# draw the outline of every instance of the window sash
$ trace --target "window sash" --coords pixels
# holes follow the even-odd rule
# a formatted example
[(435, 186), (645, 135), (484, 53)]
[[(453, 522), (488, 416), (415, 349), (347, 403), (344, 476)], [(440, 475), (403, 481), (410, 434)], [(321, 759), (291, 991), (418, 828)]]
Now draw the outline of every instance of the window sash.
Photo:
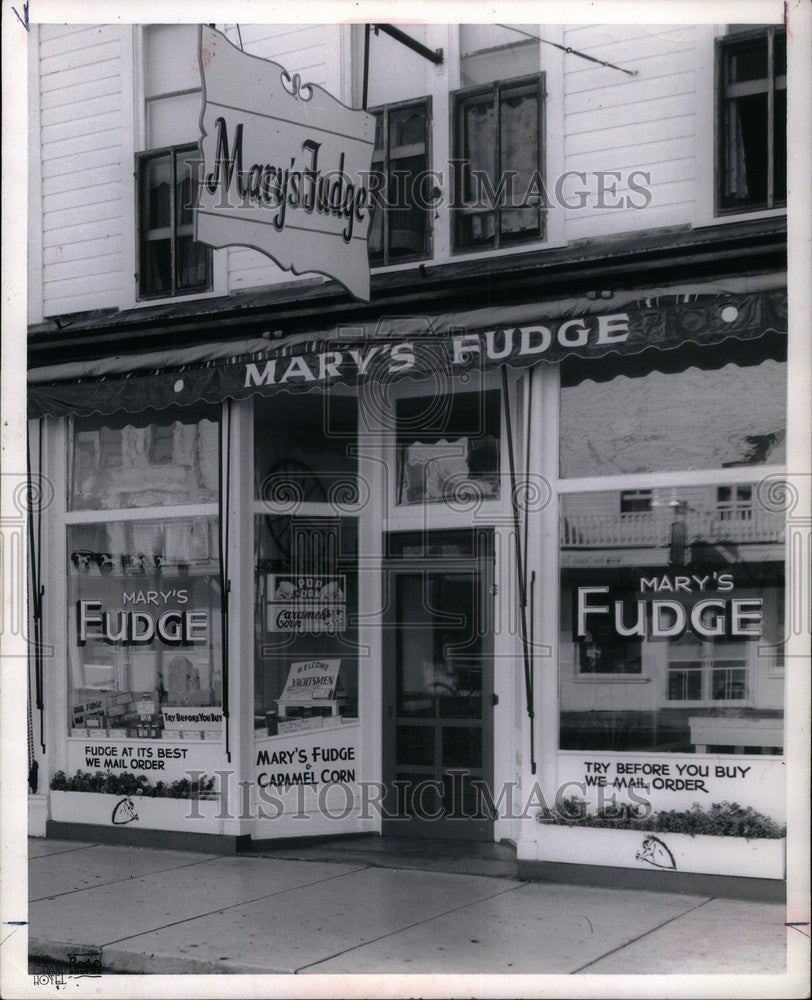
[[(478, 104), (490, 104), (494, 110), (494, 151), (492, 167), (495, 171), (497, 185), (500, 179), (504, 152), (502, 137), (502, 103), (507, 98), (531, 95), (537, 102), (537, 134), (535, 168), (544, 181), (545, 123), (545, 73), (513, 80), (497, 81), (489, 85), (473, 87), (452, 95), (452, 102), (455, 166), (455, 195), (452, 204), (452, 247), (455, 252), (465, 252), (502, 249), (504, 245), (511, 246), (520, 243), (542, 241), (545, 237), (546, 210), (542, 204), (536, 206), (536, 227), (525, 235), (520, 231), (514, 234), (502, 232), (503, 212), (517, 210), (510, 206), (502, 206), (497, 202), (489, 209), (464, 205), (464, 194), (467, 181), (466, 168), (461, 161), (464, 155), (466, 134), (465, 125), (465, 110)], [(465, 216), (493, 214), (494, 228), (492, 242), (481, 245), (463, 238), (460, 229), (460, 222)]]
[[(178, 272), (178, 242), (181, 238), (194, 236), (194, 225), (179, 223), (177, 208), (178, 162), (181, 157), (198, 149), (193, 143), (178, 146), (171, 146), (136, 154), (136, 189), (138, 202), (136, 209), (138, 263), (137, 278), (138, 296), (140, 300), (206, 292), (212, 289), (212, 257), (210, 248), (205, 247), (206, 265), (206, 282), (189, 286), (181, 285)], [(169, 187), (169, 226), (149, 229), (144, 220), (148, 193), (144, 189), (144, 180), (149, 163), (164, 158), (169, 160), (171, 181)], [(170, 282), (168, 288), (150, 290), (145, 287), (146, 281), (144, 253), (150, 244), (169, 239), (170, 246)]]
[[(777, 91), (786, 91), (787, 83), (786, 74), (775, 76), (775, 42), (784, 30), (778, 26), (772, 25), (758, 30), (731, 34), (717, 40), (716, 64), (717, 72), (716, 214), (721, 215), (772, 209), (786, 206), (786, 199), (776, 199), (775, 156), (775, 108)], [(729, 146), (728, 137), (737, 103), (742, 98), (767, 95), (767, 115), (765, 143), (767, 158), (766, 199), (758, 202), (752, 201), (739, 204), (724, 204), (734, 199), (727, 192), (727, 177), (730, 170)], [(730, 81), (730, 65), (733, 52), (742, 43), (766, 39), (767, 45), (767, 77), (735, 83)]]
[[(389, 193), (391, 162), (422, 155), (425, 159), (426, 169), (431, 169), (431, 105), (430, 98), (424, 98), (416, 101), (412, 100), (384, 105), (370, 110), (369, 114), (380, 115), (383, 140), (383, 150), (374, 149), (371, 169), (382, 173), (384, 180), (382, 191), (384, 199), (388, 199)], [(385, 206), (380, 209), (383, 223), (382, 254), (369, 262), (375, 268), (430, 258), (432, 254), (432, 213), (429, 209), (425, 211), (426, 223), (423, 248), (410, 254), (393, 254), (390, 244), (391, 224), (389, 208)], [(390, 142), (390, 115), (408, 111), (422, 111), (425, 125), (425, 142), (391, 147)]]

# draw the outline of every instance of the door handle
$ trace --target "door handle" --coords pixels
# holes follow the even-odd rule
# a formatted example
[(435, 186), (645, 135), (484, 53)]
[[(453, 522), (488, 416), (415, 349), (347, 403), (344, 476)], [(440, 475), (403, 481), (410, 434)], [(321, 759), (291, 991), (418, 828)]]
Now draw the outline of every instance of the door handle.
[(488, 699), (490, 706), (496, 706), (499, 702), (499, 696), (495, 693), (491, 693)]

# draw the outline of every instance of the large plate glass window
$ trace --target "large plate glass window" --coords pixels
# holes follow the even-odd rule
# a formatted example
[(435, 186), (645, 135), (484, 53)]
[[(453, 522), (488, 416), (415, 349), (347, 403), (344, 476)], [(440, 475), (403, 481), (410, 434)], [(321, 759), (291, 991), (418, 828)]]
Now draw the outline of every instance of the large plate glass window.
[(76, 418), (69, 424), (66, 533), (69, 729), (73, 735), (185, 740), (222, 740), (222, 658), (218, 520), (219, 472), (217, 407), (202, 406)]
[(222, 737), (222, 682), (220, 596), (217, 524), (213, 517), (180, 517), (163, 520), (95, 522), (70, 525), (67, 532), (68, 572), (70, 733), (78, 736), (103, 735), (124, 738), (218, 740)]
[(777, 668), (782, 660), (784, 581), (784, 514), (760, 502), (756, 483), (727, 486), (701, 484), (651, 489), (647, 509), (624, 509), (625, 490), (561, 495), (559, 536), (561, 585), (560, 656), (560, 746), (568, 750), (778, 754), (783, 750), (783, 676)]
[(218, 493), (218, 421), (216, 407), (205, 406), (171, 407), (164, 410), (145, 410), (136, 414), (120, 413), (110, 415), (76, 418), (69, 428), (68, 509), (72, 511), (89, 510), (115, 510), (144, 507), (192, 505), (217, 502)]

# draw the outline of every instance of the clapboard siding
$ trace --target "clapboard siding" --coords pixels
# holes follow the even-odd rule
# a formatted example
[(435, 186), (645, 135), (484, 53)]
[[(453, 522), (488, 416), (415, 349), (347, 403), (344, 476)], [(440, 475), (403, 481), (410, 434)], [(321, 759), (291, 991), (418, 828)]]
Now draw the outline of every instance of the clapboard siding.
[[(53, 264), (59, 264), (69, 261), (77, 261), (88, 260), (107, 255), (115, 254), (120, 252), (120, 246), (114, 242), (112, 236), (108, 235), (99, 238), (87, 239), (77, 239), (69, 243), (60, 243), (43, 248), (43, 258), (46, 263)], [(56, 273), (53, 277), (59, 277)]]
[(41, 78), (41, 92), (45, 94), (51, 91), (83, 84), (90, 81), (111, 77), (120, 78), (121, 68), (120, 58), (107, 58), (103, 60), (62, 72), (53, 72)]
[(679, 72), (692, 72), (695, 64), (695, 57), (693, 49), (688, 48), (669, 51), (667, 59), (660, 53), (635, 59), (633, 65), (627, 65), (623, 68), (637, 71), (637, 76), (631, 77), (615, 69), (585, 64), (586, 68), (573, 69), (565, 60), (565, 94), (572, 94), (592, 90), (631, 87)]
[[(327, 77), (326, 62), (327, 28), (322, 25), (241, 25), (242, 42), (246, 52), (279, 63), (289, 72), (299, 72), (303, 82), (323, 86)], [(295, 280), (295, 276), (289, 271), (283, 271), (262, 254), (252, 250), (233, 248), (228, 250), (228, 287), (233, 290)], [(236, 30), (232, 29), (227, 32), (232, 42), (238, 44)]]
[(84, 188), (117, 183), (121, 181), (121, 165), (119, 161), (102, 166), (84, 167), (80, 170), (66, 171), (62, 170), (52, 176), (43, 178), (42, 187), (43, 196), (63, 195)]
[(83, 256), (83, 258), (69, 261), (54, 262), (50, 269), (52, 289), (58, 289), (60, 280), (77, 279), (84, 279), (86, 275), (86, 262), (93, 259), (96, 263), (98, 275), (119, 273), (122, 266), (123, 256), (122, 252), (114, 252), (111, 247), (110, 252), (105, 252), (94, 257)]
[[(602, 158), (604, 165), (601, 169), (616, 170), (621, 163), (634, 161), (642, 170), (673, 160), (685, 159), (686, 144), (684, 138), (675, 138), (663, 141), (654, 139), (618, 150), (608, 148)], [(594, 168), (595, 153), (591, 151), (570, 154), (567, 159), (568, 169), (587, 172)], [(616, 153), (617, 157), (612, 156)]]
[(81, 85), (62, 87), (45, 92), (41, 95), (41, 107), (44, 111), (60, 107), (67, 109), (76, 104), (84, 105), (90, 100), (112, 94), (117, 94), (120, 90), (120, 81), (117, 74), (94, 80), (85, 80)]
[(43, 81), (51, 74), (65, 72), (112, 59), (118, 58), (120, 54), (120, 44), (118, 39), (108, 40), (109, 32), (102, 36), (105, 40), (92, 45), (85, 46), (69, 52), (47, 57), (41, 57), (40, 68)]
[[(264, 24), (253, 24), (239, 25), (243, 44), (247, 50), (255, 44), (292, 35), (305, 35), (310, 31), (323, 31), (323, 26), (302, 24), (279, 24), (268, 23)], [(226, 32), (238, 45), (238, 35), (235, 26), (228, 26)]]
[(643, 100), (654, 101), (660, 99), (688, 93), (693, 94), (695, 85), (692, 74), (683, 70), (664, 75), (652, 80), (647, 80), (644, 90), (633, 80), (627, 84), (622, 82), (611, 87), (570, 92), (565, 95), (564, 107), (565, 115), (570, 116), (585, 112), (617, 107)]
[(567, 240), (581, 240), (596, 236), (691, 223), (694, 213), (696, 165), (695, 160), (695, 54), (696, 30), (694, 26), (635, 26), (613, 25), (566, 27), (564, 34), (565, 44), (595, 57), (636, 72), (634, 77), (607, 66), (597, 66), (574, 56), (566, 56), (564, 67), (564, 171), (614, 171), (623, 174), (616, 187), (619, 197), (628, 191), (626, 180), (631, 171), (648, 172), (651, 203), (645, 208), (608, 209), (596, 207), (594, 199), (582, 210), (566, 211), (564, 231)]
[(105, 26), (101, 25), (87, 25), (85, 26), (77, 26), (77, 30), (73, 31), (68, 34), (54, 37), (50, 31), (40, 44), (40, 55), (42, 59), (71, 52), (100, 43), (104, 40)]
[(120, 217), (121, 213), (121, 202), (119, 197), (106, 201), (97, 201), (75, 208), (67, 208), (54, 212), (44, 212), (44, 232), (47, 233), (50, 229), (80, 226), (86, 221), (93, 220), (101, 220)]
[(116, 147), (104, 146), (100, 148), (88, 150), (82, 158), (80, 167), (73, 154), (54, 156), (50, 156), (43, 166), (43, 178), (51, 178), (78, 171), (94, 169), (98, 167), (121, 163), (120, 150)]
[[(610, 121), (604, 119), (599, 127), (587, 132), (565, 137), (565, 156), (591, 152), (610, 152), (615, 163), (630, 159), (625, 151), (653, 139), (652, 130), (648, 122), (634, 123), (621, 131), (612, 125)], [(693, 141), (694, 117), (691, 113), (657, 122), (656, 141), (664, 141), (684, 137)], [(604, 169), (599, 158), (595, 160), (592, 169)], [(630, 167), (634, 168), (637, 164), (629, 162)]]
[(68, 33), (46, 24), (40, 28), (39, 59), (40, 76), (43, 264), (42, 269), (43, 309), (45, 316), (121, 304), (124, 287), (122, 237), (125, 231), (122, 177), (124, 110), (122, 103), (123, 73), (132, 71), (122, 63), (122, 26), (80, 26)]
[(53, 125), (46, 125), (42, 127), (42, 140), (43, 146), (76, 136), (90, 136), (100, 132), (115, 130), (120, 127), (120, 109), (112, 112), (89, 116), (84, 119), (63, 121)]
[(647, 99), (641, 92), (636, 99), (611, 108), (611, 112), (604, 112), (601, 108), (566, 116), (567, 137), (588, 133), (594, 130), (597, 124), (605, 126), (610, 124), (615, 129), (641, 123), (650, 123), (692, 113), (693, 93), (685, 93), (664, 97)]
[(120, 240), (124, 232), (123, 220), (119, 215), (111, 218), (99, 218), (94, 216), (91, 221), (84, 221), (72, 226), (65, 226), (43, 230), (43, 247), (66, 248), (72, 245), (97, 239)]
[[(120, 114), (120, 95), (119, 90), (117, 86), (115, 90), (103, 95), (88, 96), (80, 100), (47, 108), (43, 108), (41, 116), (41, 125), (45, 127), (62, 125), (76, 122), (89, 118), (98, 118), (106, 114)], [(110, 81), (104, 81), (108, 86)]]

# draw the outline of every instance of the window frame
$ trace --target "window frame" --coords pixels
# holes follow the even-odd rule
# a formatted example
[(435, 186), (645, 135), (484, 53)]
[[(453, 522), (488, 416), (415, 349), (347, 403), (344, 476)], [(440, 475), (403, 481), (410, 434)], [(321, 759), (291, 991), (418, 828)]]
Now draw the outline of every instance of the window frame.
[[(495, 106), (499, 110), (503, 93), (529, 86), (535, 86), (538, 103), (538, 154), (537, 169), (545, 189), (547, 180), (546, 157), (548, 145), (546, 131), (546, 72), (541, 72), (461, 89), (451, 92), (449, 107), (452, 154), (450, 220), (451, 252), (455, 255), (502, 251), (546, 241), (548, 229), (548, 208), (542, 201), (537, 207), (539, 230), (531, 236), (503, 239), (501, 231), (501, 215), (503, 208), (495, 204), (491, 210), (495, 215), (493, 244), (480, 246), (460, 242), (458, 231), (459, 222), (465, 211), (462, 196), (463, 181), (462, 162), (464, 143), (464, 125), (460, 111), (468, 99), (491, 95)], [(501, 115), (496, 113), (496, 151), (501, 160)]]
[[(190, 520), (211, 520), (218, 537), (222, 539), (222, 477), (218, 475), (218, 495), (217, 499), (194, 503), (169, 504), (154, 506), (127, 506), (72, 509), (71, 502), (73, 456), (76, 416), (68, 416), (63, 421), (59, 433), (54, 435), (52, 449), (58, 460), (64, 488), (60, 495), (58, 515), (54, 525), (55, 560), (58, 567), (65, 560), (58, 591), (54, 594), (53, 626), (56, 634), (65, 637), (60, 670), (60, 689), (64, 711), (61, 725), (65, 726), (66, 746), (88, 740), (86, 736), (73, 735), (70, 715), (73, 696), (68, 649), (72, 616), (68, 598), (69, 592), (68, 582), (70, 559), (68, 539), (72, 528), (88, 525), (124, 525), (145, 522), (179, 523)], [(102, 728), (92, 738), (100, 743), (122, 743), (126, 745), (153, 745), (158, 743), (182, 746), (200, 745), (222, 749), (226, 746), (225, 724), (217, 739), (201, 741), (188, 737), (134, 737), (109, 734)], [(223, 404), (216, 405), (217, 435), (223, 435)], [(225, 691), (226, 676), (221, 675), (221, 683)], [(221, 704), (213, 707), (223, 709), (222, 694)], [(215, 655), (222, 657), (222, 647)]]
[[(432, 97), (428, 95), (418, 98), (379, 105), (368, 109), (368, 113), (376, 117), (376, 128), (378, 115), (383, 115), (384, 157), (384, 178), (388, 181), (390, 163), (389, 118), (390, 113), (402, 111), (422, 106), (425, 112), (426, 147), (425, 155), (428, 172), (432, 169), (433, 155), (432, 141), (433, 129), (433, 118)], [(390, 250), (389, 241), (390, 229), (389, 208), (384, 206), (383, 213), (384, 228), (383, 237), (383, 260), (374, 262), (370, 259), (370, 268), (380, 268), (433, 259), (434, 253), (434, 214), (431, 208), (426, 209), (426, 249), (422, 252), (400, 255), (395, 260), (390, 259)], [(370, 214), (370, 228), (372, 220)]]
[[(787, 75), (776, 78), (774, 72), (775, 39), (778, 34), (786, 35), (786, 28), (779, 24), (761, 25), (753, 30), (733, 31), (716, 37), (714, 41), (714, 111), (714, 216), (719, 218), (787, 209), (787, 199), (775, 199), (774, 155), (774, 145), (772, 137), (774, 133), (775, 94), (777, 90), (787, 90)], [(725, 109), (729, 99), (726, 81), (726, 50), (743, 42), (759, 40), (763, 38), (767, 39), (767, 85), (768, 113), (766, 142), (768, 159), (767, 170), (767, 202), (750, 205), (740, 205), (724, 206), (723, 187), (725, 160)], [(781, 78), (784, 82), (783, 88), (776, 85)]]
[[(535, 384), (542, 400), (542, 419), (556, 430), (541, 455), (539, 467), (551, 486), (551, 500), (538, 515), (539, 535), (546, 534), (549, 541), (540, 540), (535, 551), (541, 555), (540, 584), (557, 598), (542, 605), (535, 623), (536, 634), (546, 635), (557, 669), (541, 677), (539, 692), (536, 696), (536, 711), (541, 714), (544, 704), (555, 706), (546, 717), (554, 733), (558, 767), (567, 766), (563, 762), (594, 754), (594, 759), (603, 760), (609, 755), (622, 759), (638, 757), (644, 752), (646, 759), (669, 761), (675, 757), (670, 750), (602, 750), (568, 749), (562, 747), (561, 656), (568, 642), (561, 632), (561, 548), (559, 539), (562, 497), (576, 495), (583, 496), (611, 491), (667, 490), (686, 486), (712, 488), (723, 486), (753, 485), (765, 479), (786, 478), (786, 462), (764, 464), (754, 477), (754, 466), (742, 465), (691, 470), (657, 471), (564, 477), (560, 470), (561, 414), (561, 365), (539, 365), (534, 371)], [(655, 697), (660, 708), (744, 708), (756, 697), (760, 674), (759, 660), (769, 658), (764, 675), (774, 679), (784, 679), (783, 659), (780, 654), (784, 639), (770, 646), (763, 637), (747, 649), (746, 665), (749, 686), (747, 699), (708, 701), (667, 701), (668, 664), (660, 668), (644, 649), (642, 675), (614, 675), (578, 674), (576, 661), (570, 668), (570, 680), (579, 685), (633, 684), (650, 683), (656, 687)], [(770, 755), (746, 753), (760, 762), (774, 757)], [(789, 597), (785, 587), (780, 599), (783, 606)], [(713, 754), (705, 753), (696, 757), (709, 757)], [(780, 563), (786, 567), (785, 555)], [(787, 725), (785, 712), (782, 725)]]
[[(699, 643), (699, 665), (695, 667), (685, 667), (696, 659), (687, 652), (683, 657), (673, 655), (680, 650), (679, 646), (669, 643), (669, 650), (665, 669), (663, 673), (663, 689), (662, 708), (755, 708), (754, 680), (756, 673), (753, 657), (749, 649), (745, 646), (744, 657), (730, 654), (714, 659), (712, 654), (713, 642), (703, 641)], [(713, 681), (714, 673), (719, 670), (730, 671), (741, 670), (745, 675), (745, 696), (741, 698), (713, 698)], [(692, 670), (700, 676), (700, 699), (671, 698), (669, 689), (672, 672)]]
[[(199, 244), (206, 249), (206, 284), (187, 289), (178, 287), (176, 266), (177, 260), (176, 244), (179, 238), (176, 209), (177, 167), (177, 157), (181, 154), (195, 151), (200, 154), (199, 143), (183, 143), (149, 150), (136, 151), (134, 176), (135, 184), (136, 288), (136, 301), (171, 299), (183, 296), (204, 294), (213, 290), (213, 260), (212, 249), (204, 244)], [(142, 262), (142, 252), (147, 239), (142, 220), (142, 182), (144, 171), (150, 160), (168, 157), (170, 161), (172, 180), (170, 187), (169, 226), (171, 278), (171, 288), (154, 291), (145, 291), (143, 287)]]

